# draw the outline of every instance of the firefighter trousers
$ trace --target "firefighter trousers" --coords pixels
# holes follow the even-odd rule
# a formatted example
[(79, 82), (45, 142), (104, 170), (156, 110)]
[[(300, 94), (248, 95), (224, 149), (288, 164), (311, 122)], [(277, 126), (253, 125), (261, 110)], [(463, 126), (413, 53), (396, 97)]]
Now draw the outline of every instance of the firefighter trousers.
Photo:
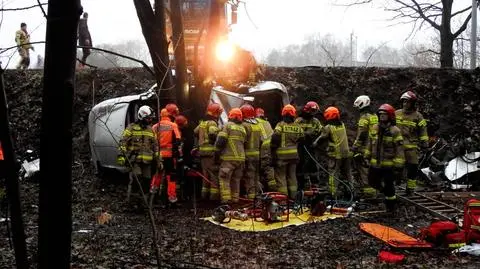
[(235, 202), (239, 202), (240, 184), (240, 180), (242, 179), (245, 162), (243, 161), (222, 161), (219, 171), (219, 177), (220, 197), (222, 203)]
[(334, 198), (337, 194), (338, 187), (340, 179), (343, 182), (342, 185), (345, 190), (343, 194), (345, 195), (349, 195), (354, 193), (354, 187), (352, 182), (351, 169), (350, 158), (345, 158), (337, 159), (330, 156), (327, 161), (327, 165), (329, 174), (328, 181), (329, 192)]
[(368, 178), (369, 168), (364, 164), (365, 162), (362, 156), (358, 157), (354, 158), (355, 168), (357, 172), (358, 176), (356, 183), (360, 186), (360, 190), (364, 198), (374, 198), (376, 195), (376, 189), (370, 186)]
[(214, 200), (219, 200), (220, 196), (219, 195), (218, 169), (218, 165), (215, 164), (215, 160), (213, 156), (209, 157), (201, 157), (201, 164), (203, 175), (210, 181), (203, 180), (202, 187), (202, 191), (201, 193), (202, 199), (209, 200), (207, 199)]
[(387, 207), (387, 210), (392, 210), (395, 205), (396, 201), (395, 188), (395, 174), (393, 168), (378, 168), (372, 167), (369, 169), (369, 173), (368, 177), (370, 186), (381, 192), (385, 195), (385, 203)]
[(255, 198), (255, 196), (259, 189), (259, 171), (260, 161), (258, 160), (247, 160), (245, 164), (244, 176), (245, 184), (245, 188), (247, 193), (247, 197), (251, 199)]
[(311, 186), (309, 186), (312, 182), (319, 183), (319, 168), (315, 162), (312, 158), (308, 153), (310, 153), (318, 162), (319, 160), (318, 151), (312, 148), (307, 147), (308, 152), (302, 147), (300, 150), (301, 154), (300, 159), (298, 166), (299, 168), (297, 172), (298, 184), (298, 189), (302, 190)]
[(276, 180), (277, 191), (288, 195), (292, 199), (296, 199), (297, 188), (296, 167), (297, 169), (298, 160), (277, 160), (277, 166), (275, 170), (275, 174)]

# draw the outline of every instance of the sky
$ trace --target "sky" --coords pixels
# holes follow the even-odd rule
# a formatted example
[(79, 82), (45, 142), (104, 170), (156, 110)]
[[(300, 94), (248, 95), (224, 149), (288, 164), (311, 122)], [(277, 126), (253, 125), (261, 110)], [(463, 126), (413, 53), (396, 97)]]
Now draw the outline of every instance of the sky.
[[(238, 24), (233, 28), (231, 38), (243, 47), (254, 52), (255, 56), (260, 59), (266, 56), (270, 50), (281, 48), (290, 44), (301, 43), (305, 37), (312, 33), (333, 34), (339, 39), (347, 41), (353, 32), (357, 40), (359, 56), (362, 48), (368, 45), (376, 45), (386, 42), (390, 47), (402, 48), (412, 28), (410, 24), (395, 24), (388, 20), (393, 16), (383, 10), (383, 6), (371, 4), (346, 8), (335, 4), (345, 0), (243, 0), (247, 3), (239, 8)], [(85, 11), (89, 13), (89, 26), (94, 45), (104, 43), (120, 43), (126, 40), (144, 40), (132, 0), (81, 0), (82, 5)], [(46, 21), (40, 9), (34, 8), (25, 11), (5, 12), (0, 13), (0, 49), (15, 45), (14, 36), (21, 22), (27, 23), (31, 36), (31, 41), (45, 41)], [(0, 0), (0, 5), (4, 8), (15, 8), (36, 5), (37, 0)], [(432, 30), (423, 30), (414, 37), (421, 42), (428, 40), (432, 34)], [(456, 8), (466, 7), (471, 4), (471, 0), (455, 0), (454, 4)], [(0, 55), (1, 67), (5, 67), (9, 57), (14, 50)], [(44, 45), (36, 45), (32, 57), (33, 62), (37, 54), (44, 55)], [(18, 60), (15, 54), (7, 68), (13, 68)]]

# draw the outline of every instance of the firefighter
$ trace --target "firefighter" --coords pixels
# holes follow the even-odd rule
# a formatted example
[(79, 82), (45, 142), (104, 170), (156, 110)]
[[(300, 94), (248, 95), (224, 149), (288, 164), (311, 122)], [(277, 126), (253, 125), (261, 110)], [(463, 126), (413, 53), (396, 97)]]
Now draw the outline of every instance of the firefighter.
[(186, 128), (187, 128), (188, 124), (188, 120), (185, 116), (181, 115), (179, 115), (175, 117), (175, 121), (174, 121), (177, 125), (180, 131)]
[(255, 110), (256, 120), (261, 124), (260, 126), (262, 133), (263, 139), (269, 139), (273, 133), (273, 130), (270, 123), (266, 119), (264, 110), (261, 108), (256, 108)]
[(293, 199), (296, 197), (298, 182), (297, 184), (296, 169), (299, 160), (298, 149), (298, 144), (303, 140), (304, 136), (303, 130), (299, 124), (295, 123), (296, 109), (291, 105), (286, 105), (282, 110), (282, 121), (277, 124), (271, 139), (271, 145), (273, 156), (273, 162), (275, 166), (276, 187), (277, 191), (287, 194)]
[(352, 195), (354, 191), (352, 184), (350, 161), (351, 154), (349, 148), (348, 139), (345, 126), (340, 119), (340, 112), (338, 108), (331, 106), (324, 111), (324, 117), (326, 121), (326, 125), (322, 129), (321, 135), (314, 141), (313, 146), (317, 147), (320, 141), (324, 139), (328, 141), (327, 152), (328, 159), (327, 162), (328, 171), (329, 175), (328, 182), (329, 191), (332, 197), (337, 197), (338, 178), (342, 181), (344, 186), (347, 190), (343, 192), (344, 197), (349, 191)]
[(417, 98), (416, 94), (411, 91), (407, 91), (401, 95), (402, 109), (396, 111), (396, 124), (401, 131), (404, 140), (405, 162), (405, 171), (402, 178), (406, 177), (407, 186), (406, 191), (407, 195), (409, 195), (415, 190), (419, 160), (418, 151), (421, 150), (425, 150), (428, 146), (427, 121), (423, 118), (422, 114), (417, 111), (416, 106)]
[(218, 124), (218, 120), (223, 110), (219, 104), (212, 103), (208, 105), (205, 118), (200, 121), (199, 125), (195, 128), (194, 133), (197, 138), (202, 170), (204, 176), (209, 179), (210, 182), (203, 182), (201, 195), (203, 200), (219, 200), (218, 164), (217, 166), (214, 159), (215, 151), (214, 142), (219, 131)]
[(228, 117), (229, 121), (225, 125), (222, 130), (218, 135), (215, 143), (216, 153), (216, 160), (221, 160), (219, 171), (219, 180), (221, 199), (222, 203), (234, 202), (235, 203), (239, 201), (240, 181), (242, 179), (245, 161), (245, 150), (244, 145), (246, 141), (246, 131), (242, 123), (243, 116), (241, 110), (238, 108), (234, 108), (229, 111)]
[(363, 155), (368, 138), (369, 132), (373, 125), (378, 123), (378, 118), (376, 114), (371, 113), (371, 106), (370, 108), (371, 101), (368, 95), (360, 95), (355, 99), (353, 106), (358, 109), (360, 113), (360, 117), (357, 124), (357, 133), (356, 138), (352, 147), (352, 151), (356, 168), (359, 175), (361, 190), (363, 197), (368, 198), (372, 198), (376, 196), (376, 190), (368, 185), (368, 166), (366, 166), (365, 161)]
[(304, 106), (299, 117), (294, 121), (302, 127), (306, 139), (300, 145), (300, 161), (298, 166), (300, 169), (298, 176), (299, 189), (302, 191), (307, 183), (311, 184), (312, 176), (318, 184), (320, 182), (318, 173), (319, 171), (315, 161), (310, 157), (309, 153), (317, 159), (318, 159), (317, 151), (311, 146), (314, 140), (320, 135), (322, 128), (322, 124), (315, 116), (319, 111), (319, 105), (313, 101), (309, 101)]
[(16, 31), (16, 35), (15, 40), (18, 47), (18, 51), (21, 58), (21, 59), (17, 65), (16, 69), (26, 69), (29, 67), (30, 63), (30, 54), (29, 52), (30, 48), (33, 52), (34, 51), (34, 47), (30, 44), (30, 36), (27, 31), (27, 27), (26, 23), (21, 22), (21, 29)]
[[(163, 161), (164, 169), (164, 174), (166, 185), (168, 201), (171, 203), (177, 202), (177, 195), (176, 190), (177, 186), (176, 181), (176, 177), (171, 175), (175, 172), (176, 161), (183, 158), (181, 148), (181, 135), (179, 130), (177, 124), (170, 120), (170, 115), (166, 109), (162, 109), (160, 113), (161, 118), (159, 122), (152, 127), (157, 137), (160, 148), (160, 155)], [(160, 186), (150, 186), (154, 188), (154, 190)]]
[(86, 48), (82, 48), (82, 58), (79, 66), (83, 68), (86, 63), (87, 58), (91, 53), (92, 41), (87, 22), (88, 18), (88, 14), (89, 13), (85, 12), (83, 14), (83, 18), (79, 20), (78, 27), (78, 42), (80, 46), (84, 46)]
[(138, 120), (136, 122), (132, 123), (124, 130), (122, 138), (120, 141), (119, 154), (117, 161), (120, 165), (125, 165), (131, 169), (129, 187), (128, 185), (127, 199), (128, 201), (131, 191), (131, 187), (136, 176), (140, 181), (145, 192), (148, 188), (145, 187), (151, 180), (153, 172), (163, 170), (163, 166), (159, 152), (158, 142), (155, 134), (152, 129), (151, 125), (154, 115), (153, 110), (148, 106), (143, 106), (139, 108), (137, 115)]
[(170, 118), (172, 122), (176, 120), (174, 119), (181, 114), (180, 113), (179, 109), (177, 105), (173, 103), (170, 103), (166, 105), (165, 108), (169, 114), (169, 118)]
[(394, 213), (396, 204), (395, 185), (395, 170), (402, 169), (405, 163), (404, 146), (404, 142), (401, 131), (395, 124), (395, 110), (390, 104), (382, 104), (377, 111), (379, 122), (370, 128), (365, 153), (365, 158), (370, 159), (370, 166), (368, 178), (369, 184), (377, 190), (383, 192), (385, 196), (385, 204), (388, 212)]
[(255, 118), (255, 112), (254, 107), (248, 104), (244, 104), (239, 108), (242, 112), (243, 121), (242, 125), (245, 127), (246, 133), (245, 153), (246, 157), (244, 176), (245, 186), (247, 193), (247, 197), (253, 199), (258, 191), (259, 183), (260, 153), (260, 149), (264, 139), (264, 137), (262, 134), (262, 124), (258, 122)]

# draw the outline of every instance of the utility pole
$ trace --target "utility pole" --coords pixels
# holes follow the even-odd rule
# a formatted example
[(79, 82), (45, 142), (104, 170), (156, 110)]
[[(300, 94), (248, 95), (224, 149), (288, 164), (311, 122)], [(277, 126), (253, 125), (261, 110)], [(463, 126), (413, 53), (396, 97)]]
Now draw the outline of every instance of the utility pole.
[(189, 101), (189, 86), (187, 78), (186, 55), (185, 48), (183, 19), (181, 9), (181, 0), (171, 0), (170, 3), (172, 28), (173, 36), (172, 40), (173, 42), (172, 46), (174, 50), (175, 60), (175, 69), (176, 79), (175, 83), (176, 87), (176, 95), (177, 103), (181, 108), (186, 109)]
[(475, 70), (476, 66), (476, 54), (477, 34), (477, 0), (472, 0), (472, 6), (471, 27), (471, 53), (470, 68)]
[(75, 74), (77, 35), (77, 28), (82, 9), (80, 0), (48, 0), (48, 7), (45, 54), (44, 83), (43, 89), (40, 146), (39, 240), (38, 247), (39, 258), (38, 269), (69, 269), (71, 256), (72, 210), (71, 202), (72, 196), (72, 126)]

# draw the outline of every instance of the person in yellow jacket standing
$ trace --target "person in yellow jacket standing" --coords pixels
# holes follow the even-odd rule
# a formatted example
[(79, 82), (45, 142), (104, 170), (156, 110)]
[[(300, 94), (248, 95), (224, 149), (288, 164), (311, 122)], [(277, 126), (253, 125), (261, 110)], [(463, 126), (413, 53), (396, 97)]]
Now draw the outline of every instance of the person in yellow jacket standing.
[(245, 186), (248, 198), (253, 199), (259, 189), (259, 186), (260, 150), (264, 137), (262, 134), (262, 124), (258, 122), (255, 118), (255, 112), (254, 107), (248, 104), (244, 104), (239, 108), (242, 112), (243, 121), (242, 125), (245, 127), (246, 133), (246, 137), (245, 150), (246, 158), (244, 176)]
[(405, 161), (404, 152), (404, 141), (400, 129), (395, 124), (395, 110), (390, 104), (382, 104), (377, 111), (379, 123), (374, 125), (370, 130), (365, 153), (365, 157), (369, 159), (370, 166), (368, 179), (370, 186), (384, 193), (387, 212), (395, 213), (396, 202), (395, 185), (395, 170), (403, 169)]
[(317, 154), (318, 151), (311, 147), (313, 142), (320, 134), (323, 127), (320, 121), (315, 116), (320, 110), (319, 106), (316, 102), (310, 101), (305, 104), (302, 110), (301, 115), (294, 121), (302, 127), (306, 139), (299, 145), (300, 157), (298, 176), (299, 189), (303, 189), (308, 184), (310, 186), (312, 178), (317, 184), (320, 183), (319, 174), (319, 170), (315, 162), (308, 153), (317, 159), (319, 154)]
[(347, 185), (343, 195), (348, 196), (350, 192), (354, 192), (352, 181), (350, 160), (351, 154), (349, 148), (348, 139), (345, 126), (340, 119), (340, 112), (337, 107), (330, 106), (324, 112), (324, 117), (327, 124), (323, 127), (321, 135), (314, 141), (313, 146), (317, 147), (319, 143), (322, 139), (326, 139), (328, 142), (327, 153), (328, 159), (327, 163), (329, 175), (328, 182), (329, 191), (332, 197), (336, 197), (337, 193), (338, 179), (342, 180)]
[(151, 181), (152, 175), (156, 173), (156, 170), (163, 171), (163, 166), (160, 154), (159, 153), (159, 147), (156, 135), (152, 129), (151, 125), (153, 118), (153, 110), (148, 106), (143, 106), (139, 108), (137, 116), (138, 120), (130, 125), (124, 130), (123, 135), (120, 141), (119, 154), (116, 161), (121, 165), (124, 165), (131, 169), (129, 187), (128, 185), (127, 199), (129, 199), (132, 185), (136, 175), (140, 180), (144, 193), (148, 193), (149, 189), (148, 185)]
[(197, 141), (203, 175), (208, 178), (210, 182), (203, 182), (201, 195), (203, 200), (220, 200), (219, 191), (218, 172), (219, 170), (214, 158), (215, 154), (215, 146), (214, 146), (217, 135), (219, 131), (218, 123), (218, 119), (223, 111), (222, 107), (216, 103), (212, 103), (208, 105), (205, 118), (201, 120), (198, 126), (194, 129), (194, 133), (197, 138)]
[(244, 145), (246, 141), (246, 131), (242, 123), (243, 116), (241, 110), (238, 108), (232, 108), (228, 115), (228, 121), (218, 135), (215, 143), (216, 153), (216, 159), (220, 159), (221, 161), (219, 172), (219, 179), (221, 202), (224, 203), (233, 202), (235, 203), (239, 201), (240, 185), (240, 181), (243, 176), (243, 171), (245, 163), (245, 150)]
[(30, 55), (29, 51), (30, 49), (34, 51), (34, 47), (30, 44), (30, 36), (27, 31), (27, 27), (26, 23), (21, 22), (21, 29), (16, 31), (15, 37), (15, 41), (18, 47), (18, 51), (21, 58), (21, 59), (17, 65), (17, 69), (26, 69), (29, 67), (30, 63)]
[(418, 155), (419, 150), (428, 148), (427, 122), (421, 113), (417, 111), (416, 107), (417, 97), (412, 91), (406, 91), (400, 98), (403, 103), (402, 109), (396, 111), (396, 124), (399, 128), (401, 130), (404, 141), (405, 161), (406, 159), (404, 177), (406, 174), (406, 180), (407, 186), (406, 191), (407, 195), (412, 194), (416, 187), (416, 181), (418, 173), (419, 156)]
[(273, 131), (272, 127), (268, 120), (266, 119), (264, 110), (261, 108), (256, 108), (255, 110), (256, 120), (261, 124), (260, 126), (262, 133), (263, 138), (266, 139), (268, 139), (272, 137)]
[(354, 155), (354, 160), (357, 172), (358, 172), (360, 181), (362, 195), (366, 198), (373, 198), (376, 194), (376, 190), (368, 185), (368, 166), (365, 165), (364, 157), (364, 153), (366, 145), (368, 141), (368, 137), (370, 129), (376, 124), (378, 123), (378, 118), (376, 114), (371, 113), (370, 108), (371, 101), (368, 95), (359, 95), (354, 102), (354, 107), (358, 109), (360, 113), (360, 117), (357, 124), (357, 134), (354, 142), (352, 147), (352, 151)]
[(294, 122), (296, 115), (296, 109), (291, 105), (286, 105), (282, 110), (282, 121), (277, 124), (271, 139), (271, 145), (273, 156), (273, 162), (275, 166), (276, 188), (280, 193), (288, 194), (290, 198), (294, 199), (296, 196), (298, 185), (296, 174), (296, 170), (299, 160), (298, 145), (304, 138), (304, 134), (303, 130), (299, 124)]

